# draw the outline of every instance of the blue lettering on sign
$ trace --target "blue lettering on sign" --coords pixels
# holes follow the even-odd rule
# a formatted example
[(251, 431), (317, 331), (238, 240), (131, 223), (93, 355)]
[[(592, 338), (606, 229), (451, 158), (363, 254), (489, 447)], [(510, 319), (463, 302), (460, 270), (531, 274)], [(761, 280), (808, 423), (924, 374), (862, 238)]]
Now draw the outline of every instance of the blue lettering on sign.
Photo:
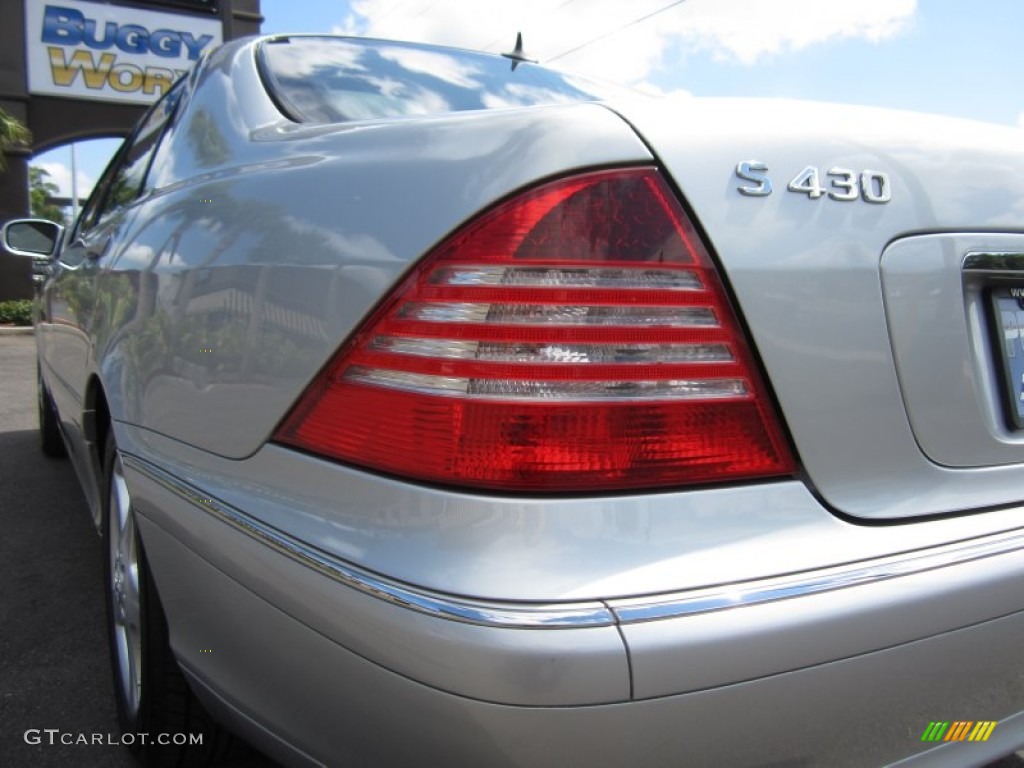
[(149, 36), (148, 31), (143, 27), (136, 25), (124, 25), (118, 30), (116, 39), (118, 47), (122, 50), (131, 53), (143, 54), (147, 52)]
[(150, 41), (151, 49), (158, 55), (172, 57), (176, 57), (180, 56), (181, 46), (181, 41), (179, 33), (167, 30), (159, 30), (150, 35)]
[(48, 5), (45, 10), (42, 35), (42, 42), (68, 46), (83, 45), (96, 50), (105, 50), (115, 46), (122, 51), (135, 54), (150, 53), (163, 57), (176, 58), (180, 56), (183, 44), (189, 60), (196, 60), (214, 39), (212, 35), (203, 35), (196, 39), (190, 32), (160, 29), (151, 33), (145, 27), (135, 24), (119, 25), (115, 22), (106, 22), (100, 35), (97, 29), (97, 22), (75, 9)]

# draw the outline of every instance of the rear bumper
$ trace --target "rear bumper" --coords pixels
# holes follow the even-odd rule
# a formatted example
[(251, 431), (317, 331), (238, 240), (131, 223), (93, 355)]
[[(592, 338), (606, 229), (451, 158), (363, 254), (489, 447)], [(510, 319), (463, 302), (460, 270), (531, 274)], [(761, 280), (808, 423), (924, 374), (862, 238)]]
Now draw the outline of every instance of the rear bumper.
[[(896, 647), (1017, 613), (1024, 598), (1024, 532), (1012, 532), (899, 556), (680, 595), (611, 602), (631, 653), (635, 698), (648, 698), (704, 689), (747, 681)], [(951, 658), (934, 658), (937, 671), (956, 661)], [(955, 716), (951, 719), (985, 719)]]
[[(253, 723), (252, 703), (214, 694), (206, 678), (193, 671), (192, 680), (218, 715), (267, 752), (287, 764), (420, 766), (425, 764), (559, 767), (567, 765), (608, 766), (879, 766), (905, 759), (904, 766), (983, 766), (1024, 744), (1024, 713), (1001, 717), (987, 743), (957, 742), (934, 746), (920, 742), (923, 729), (942, 712), (1001, 712), (1019, 704), (1021, 665), (1018, 643), (1007, 640), (1024, 632), (1024, 616), (1008, 617), (947, 635), (863, 656), (733, 686), (637, 702), (601, 706), (536, 708), (496, 705), (455, 696), (394, 674), (278, 614), (268, 615), (242, 600), (231, 615), (248, 617), (276, 636), (287, 636), (293, 652), (284, 655), (275, 645), (253, 648), (267, 660), (257, 692), (280, 702), (257, 715), (273, 718), (273, 731)], [(302, 695), (287, 695), (301, 679)]]
[[(655, 597), (549, 603), (488, 602), (432, 592), (360, 569), (299, 542), (140, 459), (128, 456), (125, 462), (140, 518), (143, 538), (170, 621), (173, 647), (189, 675), (219, 713), (274, 755), (289, 762), (337, 763), (345, 754), (357, 764), (421, 764), (425, 756), (455, 764), (520, 765), (756, 765), (876, 765), (920, 755), (927, 762), (949, 758), (957, 765), (981, 764), (1024, 745), (1024, 688), (1024, 531), (1012, 530), (899, 555)], [(934, 720), (998, 720), (990, 740), (934, 746), (920, 741), (925, 727)]]

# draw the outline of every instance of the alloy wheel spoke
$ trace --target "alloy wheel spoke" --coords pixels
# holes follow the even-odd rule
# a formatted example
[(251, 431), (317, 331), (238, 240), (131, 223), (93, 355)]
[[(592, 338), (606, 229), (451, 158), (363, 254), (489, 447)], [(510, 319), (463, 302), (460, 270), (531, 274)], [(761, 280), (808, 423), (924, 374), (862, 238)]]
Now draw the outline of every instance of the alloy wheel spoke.
[(110, 481), (110, 494), (108, 512), (110, 529), (110, 586), (113, 606), (114, 636), (118, 660), (118, 679), (126, 706), (132, 714), (137, 713), (142, 693), (141, 665), (142, 661), (142, 602), (137, 535), (129, 490), (124, 479), (120, 458), (115, 456)]

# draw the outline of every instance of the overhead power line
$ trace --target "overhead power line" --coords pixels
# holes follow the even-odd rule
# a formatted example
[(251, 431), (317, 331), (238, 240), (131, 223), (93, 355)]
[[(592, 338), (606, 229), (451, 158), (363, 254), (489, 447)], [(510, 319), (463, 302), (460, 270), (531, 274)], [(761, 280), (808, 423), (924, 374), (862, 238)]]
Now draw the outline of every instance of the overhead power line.
[(546, 63), (552, 62), (578, 51), (592, 44), (600, 41), (627, 28), (643, 22), (653, 17), (687, 1), (685, 0), (676, 0), (652, 12), (638, 18), (626, 24), (611, 30), (599, 36), (574, 47), (546, 60)]
[(377, 17), (374, 21), (378, 23), (393, 14), (397, 10), (406, 6), (412, 1), (410, 0), (398, 0), (398, 1), (386, 9), (383, 14)]
[[(503, 41), (507, 42), (511, 38), (511, 34), (506, 31), (483, 46), (477, 48), (475, 50), (486, 51), (496, 44)], [(557, 6), (549, 12), (545, 12), (549, 16), (555, 14), (563, 8), (578, 0), (564, 0), (561, 4)], [(527, 26), (520, 24), (519, 27), (520, 30)], [(534, 21), (531, 18), (531, 23)]]
[(419, 11), (411, 16), (410, 18), (414, 19), (419, 17), (431, 10), (440, 4), (441, 0), (434, 0)]

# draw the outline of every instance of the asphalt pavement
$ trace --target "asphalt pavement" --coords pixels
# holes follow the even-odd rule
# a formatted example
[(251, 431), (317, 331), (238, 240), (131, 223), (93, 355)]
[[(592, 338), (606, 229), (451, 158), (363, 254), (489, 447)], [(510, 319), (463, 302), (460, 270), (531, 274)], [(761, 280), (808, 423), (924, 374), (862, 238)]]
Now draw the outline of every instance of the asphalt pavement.
[[(35, 400), (35, 344), (32, 335), (0, 335), (0, 644), (0, 766), (7, 768), (64, 766), (130, 768), (139, 765), (120, 743), (106, 639), (101, 541), (94, 527), (70, 462), (45, 458), (39, 449)], [(240, 744), (228, 762), (234, 766), (274, 766), (271, 762)], [(64, 746), (60, 740), (80, 742)]]
[[(101, 542), (91, 522), (83, 496), (69, 461), (46, 459), (39, 449), (35, 400), (35, 347), (32, 335), (0, 335), (0, 596), (0, 766), (5, 768), (65, 766), (131, 768), (138, 765), (117, 739), (118, 730), (106, 638)], [(270, 768), (275, 764), (240, 743), (230, 757), (227, 765)], [(1022, 756), (1010, 756), (986, 768), (1024, 768)], [(83, 736), (88, 743), (61, 745), (61, 739), (81, 742)], [(57, 731), (51, 745), (48, 730)]]
[(0, 766), (132, 766), (136, 765), (121, 745), (57, 746), (26, 744), (25, 731), (54, 729), (75, 734), (118, 734), (107, 654), (103, 607), (101, 543), (92, 525), (83, 496), (69, 462), (45, 459), (39, 449), (35, 407), (35, 349), (33, 336), (0, 336), (0, 563), (0, 709)]

